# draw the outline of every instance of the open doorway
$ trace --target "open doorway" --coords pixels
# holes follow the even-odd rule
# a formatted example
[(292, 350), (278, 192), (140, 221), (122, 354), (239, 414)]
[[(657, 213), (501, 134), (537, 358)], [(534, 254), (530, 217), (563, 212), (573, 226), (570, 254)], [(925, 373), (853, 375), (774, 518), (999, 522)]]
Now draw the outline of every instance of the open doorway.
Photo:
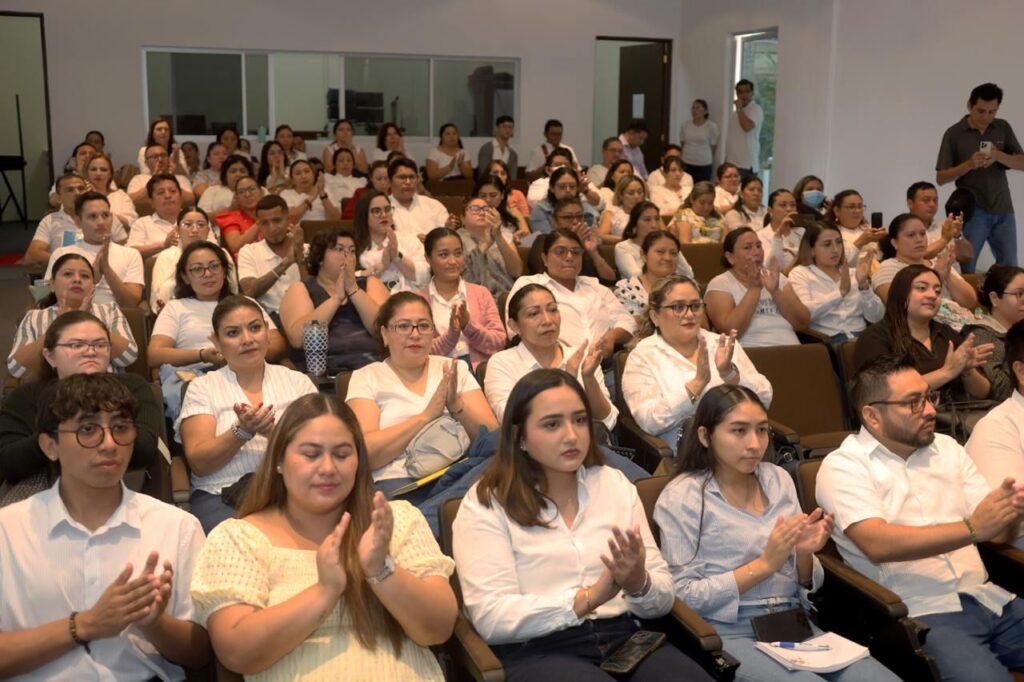
[(750, 80), (754, 85), (755, 100), (762, 108), (764, 117), (759, 139), (760, 145), (759, 174), (765, 187), (771, 187), (771, 178), (774, 150), (774, 129), (777, 67), (778, 63), (778, 28), (762, 30), (734, 35), (733, 76), (733, 84), (742, 79)]
[(632, 118), (642, 118), (646, 123), (649, 133), (643, 148), (645, 163), (648, 170), (656, 169), (663, 146), (669, 142), (669, 125), (671, 61), (671, 41), (639, 38), (607, 37), (596, 38), (593, 133), (590, 164), (601, 163), (601, 145), (604, 139), (621, 133)]

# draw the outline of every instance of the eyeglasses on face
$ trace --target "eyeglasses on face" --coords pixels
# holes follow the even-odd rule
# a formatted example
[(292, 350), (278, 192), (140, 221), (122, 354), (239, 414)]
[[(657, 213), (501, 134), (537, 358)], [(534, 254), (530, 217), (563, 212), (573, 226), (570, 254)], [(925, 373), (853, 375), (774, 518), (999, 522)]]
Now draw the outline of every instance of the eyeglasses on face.
[(209, 227), (209, 223), (204, 220), (200, 220), (196, 221), (182, 221), (178, 226), (187, 230), (201, 230), (205, 229)]
[(222, 265), (218, 262), (205, 265), (196, 265), (188, 267), (187, 272), (194, 277), (201, 277), (208, 271), (212, 274), (218, 274), (222, 269)]
[(353, 246), (349, 246), (341, 244), (334, 244), (336, 245), (329, 246), (326, 250), (353, 256), (356, 255), (356, 248)]
[(466, 213), (473, 214), (477, 215), (485, 213), (489, 207), (484, 205), (474, 204), (466, 207)]
[(563, 221), (575, 224), (583, 223), (585, 218), (585, 213), (574, 213), (568, 214), (564, 213), (556, 216), (556, 220)]
[(420, 332), (420, 334), (425, 335), (432, 333), (434, 329), (433, 323), (428, 321), (423, 320), (415, 324), (407, 321), (403, 321), (390, 325), (389, 328), (400, 335), (410, 335), (414, 329)]
[(581, 256), (583, 252), (583, 249), (576, 247), (571, 247), (557, 246), (551, 249), (551, 253), (558, 258), (565, 258), (569, 256), (573, 258), (577, 258)]
[(932, 391), (921, 395), (912, 396), (902, 400), (881, 400), (868, 403), (870, 405), (894, 405), (898, 406), (909, 407), (912, 413), (917, 414), (922, 412), (927, 401), (934, 406), (938, 406), (942, 395), (937, 391)]
[(675, 316), (682, 317), (688, 311), (694, 315), (698, 314), (702, 311), (704, 306), (703, 302), (698, 300), (689, 302), (680, 301), (669, 304), (662, 305), (657, 308), (660, 310), (670, 310)]
[(88, 348), (95, 352), (101, 352), (108, 351), (112, 344), (107, 340), (98, 340), (89, 342), (83, 341), (73, 341), (55, 344), (56, 347), (60, 347), (68, 349), (71, 353), (82, 353)]
[(135, 425), (132, 421), (117, 421), (108, 426), (91, 422), (82, 424), (75, 429), (58, 429), (58, 433), (74, 433), (80, 446), (86, 448), (95, 448), (103, 443), (105, 432), (109, 431), (114, 442), (119, 445), (124, 446), (134, 444), (138, 432)]
[(369, 209), (369, 214), (374, 217), (379, 217), (392, 214), (394, 209), (389, 203), (388, 205), (381, 207), (373, 207)]
[(259, 188), (256, 186), (249, 186), (242, 188), (238, 188), (236, 185), (236, 193), (240, 196), (251, 196), (256, 194), (259, 192)]

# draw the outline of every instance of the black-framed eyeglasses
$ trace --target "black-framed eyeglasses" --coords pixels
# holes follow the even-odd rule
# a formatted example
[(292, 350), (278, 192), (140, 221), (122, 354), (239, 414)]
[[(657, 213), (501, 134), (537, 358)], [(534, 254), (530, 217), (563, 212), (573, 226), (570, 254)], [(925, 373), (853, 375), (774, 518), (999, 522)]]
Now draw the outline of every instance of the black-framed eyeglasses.
[(88, 348), (95, 352), (99, 352), (108, 351), (111, 347), (111, 343), (107, 340), (98, 340), (90, 342), (80, 341), (75, 341), (60, 343), (56, 343), (55, 346), (65, 348), (74, 353), (84, 352)]
[(897, 401), (883, 400), (869, 402), (868, 405), (896, 405), (909, 407), (912, 413), (917, 414), (923, 411), (926, 402), (930, 403), (934, 406), (939, 406), (941, 398), (941, 393), (937, 391), (933, 391), (923, 394)]
[(1011, 296), (1019, 300), (1024, 299), (1024, 290), (1017, 290), (1013, 291), (1006, 291), (1002, 292), (1001, 296)]
[(96, 423), (83, 423), (76, 429), (58, 429), (58, 433), (74, 433), (80, 446), (87, 448), (95, 448), (101, 445), (104, 439), (105, 432), (109, 431), (114, 442), (118, 445), (124, 446), (133, 444), (137, 436), (136, 425), (130, 421), (119, 421), (107, 426)]
[(208, 271), (212, 274), (216, 274), (220, 272), (222, 268), (222, 264), (218, 262), (205, 265), (198, 265), (190, 266), (187, 270), (190, 275), (197, 278), (203, 276)]
[(680, 301), (669, 304), (665, 304), (658, 307), (659, 310), (669, 310), (676, 316), (681, 317), (688, 311), (695, 315), (699, 314), (703, 309), (704, 303), (698, 299), (697, 301), (687, 302)]
[(382, 207), (373, 207), (369, 209), (369, 214), (375, 217), (380, 217), (384, 215), (389, 215), (393, 213), (394, 208), (390, 204)]
[(425, 320), (415, 323), (404, 321), (389, 325), (392, 330), (401, 335), (410, 335), (414, 329), (418, 330), (422, 335), (426, 335), (432, 333), (434, 329), (433, 323)]

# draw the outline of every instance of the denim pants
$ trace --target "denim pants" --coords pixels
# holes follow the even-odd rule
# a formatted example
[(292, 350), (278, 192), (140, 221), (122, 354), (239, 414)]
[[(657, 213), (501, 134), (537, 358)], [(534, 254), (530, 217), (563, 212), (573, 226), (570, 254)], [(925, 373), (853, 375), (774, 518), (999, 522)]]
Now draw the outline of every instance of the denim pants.
[(692, 660), (666, 641), (642, 661), (630, 676), (613, 677), (600, 669), (600, 663), (626, 641), (640, 626), (628, 616), (586, 621), (580, 625), (539, 637), (524, 643), (492, 646), (492, 650), (502, 663), (508, 682), (598, 682), (610, 682), (616, 679), (625, 679), (634, 682), (666, 682), (711, 681), (711, 677)]
[(997, 615), (966, 594), (959, 594), (962, 611), (918, 616), (918, 620), (931, 627), (923, 648), (936, 662), (944, 681), (982, 682), (1010, 680), (1008, 670), (1024, 669), (1024, 600), (1016, 598), (1003, 607), (1002, 615)]
[(1016, 266), (1018, 264), (1015, 213), (1002, 214), (990, 213), (976, 206), (970, 220), (964, 224), (963, 232), (974, 248), (974, 259), (969, 263), (962, 266), (963, 272), (974, 272), (978, 258), (986, 242), (990, 245), (996, 264)]

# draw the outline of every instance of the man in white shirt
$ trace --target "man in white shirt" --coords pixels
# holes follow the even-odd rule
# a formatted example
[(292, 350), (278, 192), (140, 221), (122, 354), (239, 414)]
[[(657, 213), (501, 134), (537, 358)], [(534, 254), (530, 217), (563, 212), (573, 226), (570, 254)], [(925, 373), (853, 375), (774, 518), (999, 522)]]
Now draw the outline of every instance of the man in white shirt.
[(570, 152), (574, 166), (578, 164), (578, 159), (574, 150), (569, 146), (562, 143), (564, 128), (562, 122), (556, 119), (550, 119), (545, 123), (544, 132), (545, 142), (533, 149), (526, 165), (527, 173), (536, 173), (544, 167), (549, 154), (556, 148), (563, 148)]
[[(1005, 343), (1005, 362), (1010, 371), (1015, 387), (1010, 397), (988, 412), (975, 426), (965, 446), (967, 452), (992, 489), (998, 487), (1006, 476), (1012, 477), (1017, 481), (1024, 481), (1024, 326), (1016, 325), (1007, 332)], [(1024, 549), (1024, 529), (1021, 529), (1014, 543), (1019, 548)]]
[(602, 144), (602, 159), (600, 164), (594, 164), (588, 168), (587, 174), (590, 179), (597, 187), (601, 187), (606, 179), (609, 168), (612, 164), (623, 156), (623, 146), (618, 137), (609, 137), (604, 140)]
[(763, 109), (753, 100), (754, 84), (745, 78), (736, 83), (735, 90), (737, 98), (734, 103), (735, 109), (728, 122), (725, 161), (735, 164), (739, 168), (743, 179), (759, 172), (760, 134), (764, 116)]
[(935, 660), (945, 680), (1008, 680), (1008, 669), (1024, 668), (1024, 601), (989, 581), (975, 544), (986, 541), (1007, 542), (1016, 537), (1024, 509), (1024, 486), (1007, 477), (992, 490), (961, 446), (948, 436), (935, 435), (935, 408), (929, 386), (908, 359), (881, 357), (864, 366), (855, 378), (850, 393), (863, 425), (859, 433), (847, 437), (838, 449), (826, 457), (817, 476), (816, 497), (823, 510), (835, 514), (834, 538), (844, 559), (857, 570), (898, 594), (907, 605), (909, 615), (932, 628), (923, 647)]
[(497, 160), (503, 161), (507, 166), (510, 180), (517, 178), (519, 161), (517, 152), (511, 145), (510, 141), (514, 134), (514, 118), (505, 114), (497, 118), (495, 124), (495, 134), (494, 139), (482, 145), (478, 153), (477, 173), (479, 177), (485, 174), (492, 161)]
[(416, 236), (422, 241), (429, 232), (437, 227), (448, 226), (454, 229), (455, 224), (444, 205), (435, 199), (419, 194), (419, 172), (415, 162), (406, 158), (400, 158), (392, 162), (388, 168), (389, 179), (391, 186), (391, 203), (393, 207), (393, 217), (395, 230)]
[(625, 131), (618, 137), (623, 147), (623, 157), (631, 163), (634, 169), (634, 174), (646, 179), (648, 175), (643, 154), (642, 146), (646, 141), (648, 134), (646, 123), (641, 119), (631, 119)]
[(127, 490), (121, 481), (129, 463), (136, 434), (137, 403), (129, 390), (112, 374), (74, 375), (57, 383), (40, 403), (38, 443), (49, 460), (59, 463), (61, 476), (52, 488), (0, 510), (0, 678), (77, 682), (84, 679), (137, 681), (185, 679), (182, 667), (199, 668), (210, 662), (211, 650), (207, 632), (194, 622), (189, 587), (193, 564), (205, 539), (196, 518), (152, 497)]
[(113, 219), (108, 198), (96, 192), (88, 192), (75, 199), (75, 222), (82, 234), (82, 239), (69, 246), (58, 248), (51, 256), (43, 280), (48, 282), (51, 278), (51, 266), (64, 254), (70, 252), (82, 254), (92, 263), (97, 280), (93, 300), (94, 304), (115, 303), (121, 307), (137, 307), (142, 299), (144, 276), (142, 258), (136, 250), (111, 241)]
[(255, 209), (258, 227), (264, 238), (243, 246), (238, 255), (239, 284), (242, 294), (256, 299), (270, 314), (277, 314), (286, 291), (293, 284), (308, 275), (304, 254), (304, 237), (301, 227), (290, 224), (287, 203), (280, 197), (272, 194), (261, 198)]
[(152, 214), (140, 217), (131, 226), (127, 246), (135, 248), (145, 258), (178, 243), (179, 236), (176, 227), (177, 218), (183, 205), (183, 196), (176, 176), (165, 174), (152, 176), (146, 185), (146, 192), (154, 210)]
[(156, 144), (146, 148), (144, 157), (148, 173), (141, 173), (131, 178), (126, 191), (136, 204), (144, 207), (148, 205), (151, 198), (149, 194), (147, 185), (152, 177), (158, 175), (172, 175), (177, 179), (182, 195), (182, 205), (195, 205), (195, 198), (190, 181), (185, 175), (173, 175), (171, 162), (167, 150), (162, 145)]
[(938, 219), (938, 210), (939, 204), (937, 189), (934, 184), (926, 181), (920, 181), (912, 184), (907, 190), (906, 197), (908, 212), (917, 217), (927, 226), (928, 248), (924, 257), (931, 259), (950, 244), (954, 244), (956, 260), (953, 265), (957, 272), (961, 272), (960, 263), (970, 263), (973, 259), (974, 251), (969, 240), (963, 238), (963, 216), (950, 215), (943, 219)]

